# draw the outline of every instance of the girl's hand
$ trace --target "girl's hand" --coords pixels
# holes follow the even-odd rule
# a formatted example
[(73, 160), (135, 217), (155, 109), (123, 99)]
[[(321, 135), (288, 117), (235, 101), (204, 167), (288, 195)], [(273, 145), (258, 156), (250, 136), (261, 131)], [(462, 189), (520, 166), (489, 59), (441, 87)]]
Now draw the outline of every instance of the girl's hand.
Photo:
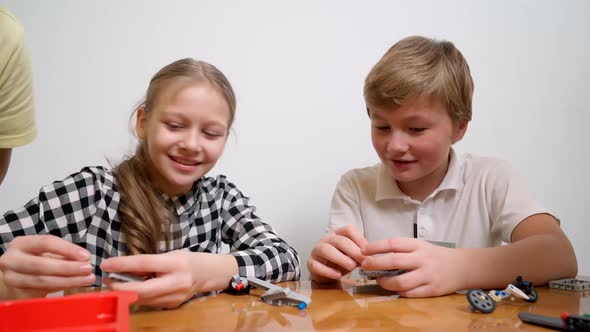
[(4, 284), (6, 294), (1, 295), (6, 298), (19, 298), (44, 297), (49, 293), (61, 290), (92, 285), (95, 280), (89, 252), (85, 249), (66, 240), (50, 235), (18, 236), (10, 243), (6, 252), (0, 258), (0, 282)]
[(312, 251), (311, 255), (307, 262), (307, 266), (312, 276), (312, 279), (318, 282), (325, 282), (338, 279), (347, 274), (362, 263), (365, 258), (361, 253), (361, 249), (367, 244), (367, 241), (361, 233), (353, 226), (345, 226), (334, 231), (328, 234), (319, 241)]
[(230, 255), (203, 253), (195, 253), (185, 250), (177, 250), (166, 253), (155, 255), (135, 255), (109, 258), (101, 263), (101, 269), (105, 272), (129, 273), (139, 275), (156, 275), (152, 278), (138, 282), (116, 282), (106, 278), (105, 282), (108, 287), (114, 290), (135, 291), (138, 295), (138, 303), (150, 306), (164, 308), (175, 308), (192, 298), (195, 294), (224, 289), (228, 286), (232, 276), (238, 272), (238, 267), (235, 258)]
[(409, 272), (393, 277), (381, 277), (377, 279), (377, 283), (386, 289), (396, 291), (403, 297), (427, 297), (438, 296), (452, 293), (464, 288), (465, 282), (466, 270), (471, 262), (467, 262), (462, 258), (461, 249), (453, 249), (435, 245), (425, 241), (411, 238), (395, 238), (371, 243), (362, 250), (362, 254), (368, 256), (362, 264), (362, 268), (366, 270), (387, 270), (402, 269)]

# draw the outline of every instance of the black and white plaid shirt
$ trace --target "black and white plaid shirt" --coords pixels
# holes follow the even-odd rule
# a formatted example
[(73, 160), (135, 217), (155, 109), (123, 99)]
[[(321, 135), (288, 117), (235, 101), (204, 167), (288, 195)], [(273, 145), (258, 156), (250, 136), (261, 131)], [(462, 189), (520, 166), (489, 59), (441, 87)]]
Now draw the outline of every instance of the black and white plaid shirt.
[[(254, 214), (255, 208), (248, 204), (248, 199), (224, 176), (204, 177), (195, 183), (191, 191), (182, 196), (171, 198), (179, 219), (171, 225), (171, 250), (186, 248), (194, 252), (222, 253), (222, 242), (230, 246), (230, 253), (236, 258), (241, 276), (253, 276), (275, 282), (300, 279), (300, 264), (297, 252), (274, 233), (271, 227), (263, 222)], [(22, 208), (5, 213), (0, 220), (0, 256), (6, 251), (8, 245), (15, 237), (25, 235), (50, 234), (67, 240), (83, 247), (90, 251), (96, 279), (95, 286), (102, 286), (102, 272), (99, 267), (102, 261), (109, 257), (126, 255), (125, 243), (118, 215), (120, 197), (113, 171), (102, 167), (87, 167), (61, 181), (57, 181), (41, 189), (38, 197), (31, 200)], [(159, 246), (165, 251), (165, 242)]]

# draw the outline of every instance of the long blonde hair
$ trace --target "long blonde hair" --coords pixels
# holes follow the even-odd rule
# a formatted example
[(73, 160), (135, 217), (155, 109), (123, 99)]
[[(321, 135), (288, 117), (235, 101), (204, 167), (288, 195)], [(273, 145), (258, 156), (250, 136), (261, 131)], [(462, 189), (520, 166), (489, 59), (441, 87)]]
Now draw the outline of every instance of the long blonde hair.
[(467, 62), (459, 50), (450, 42), (431, 39), (419, 36), (412, 36), (403, 39), (392, 46), (372, 69), (366, 78), (364, 88), (364, 95), (368, 107), (384, 107), (399, 106), (413, 98), (423, 94), (442, 99), (451, 118), (455, 122), (470, 121), (472, 116), (472, 98), (474, 86)]
[[(125, 239), (127, 255), (144, 254), (155, 254), (160, 252), (160, 242), (163, 238), (166, 242), (166, 250), (170, 250), (170, 232), (167, 224), (176, 218), (173, 209), (155, 187), (148, 171), (151, 165), (146, 146), (140, 141), (135, 155), (121, 163), (115, 170), (120, 200), (118, 213)], [(166, 66), (156, 73), (151, 80), (145, 96), (144, 102), (140, 103), (132, 115), (136, 114), (139, 108), (143, 108), (146, 118), (150, 116), (161, 93), (168, 85), (179, 79), (186, 79), (198, 82), (206, 82), (221, 93), (227, 103), (230, 112), (228, 131), (234, 120), (236, 101), (235, 95), (231, 85), (223, 73), (214, 66), (202, 61), (186, 58), (174, 62)]]

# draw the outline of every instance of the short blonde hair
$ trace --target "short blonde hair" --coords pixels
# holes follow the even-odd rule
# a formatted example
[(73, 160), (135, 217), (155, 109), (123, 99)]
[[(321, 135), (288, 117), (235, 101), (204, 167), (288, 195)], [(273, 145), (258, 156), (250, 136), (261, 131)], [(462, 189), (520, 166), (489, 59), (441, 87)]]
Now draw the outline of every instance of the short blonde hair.
[(403, 39), (392, 46), (372, 69), (365, 80), (364, 95), (368, 110), (371, 106), (378, 107), (393, 107), (398, 106), (423, 94), (433, 97), (441, 98), (453, 122), (470, 121), (472, 116), (472, 98), (474, 86), (469, 67), (461, 52), (449, 41), (439, 41), (419, 36), (412, 36)]

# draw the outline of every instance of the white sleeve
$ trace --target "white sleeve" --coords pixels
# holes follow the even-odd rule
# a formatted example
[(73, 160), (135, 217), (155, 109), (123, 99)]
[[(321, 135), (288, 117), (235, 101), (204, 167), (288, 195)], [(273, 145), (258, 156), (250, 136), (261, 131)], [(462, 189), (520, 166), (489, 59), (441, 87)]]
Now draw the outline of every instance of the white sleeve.
[(364, 231), (359, 202), (359, 195), (358, 190), (346, 173), (340, 180), (336, 187), (335, 191), (332, 198), (329, 214), (329, 220), (327, 229), (327, 233), (348, 225), (353, 225), (364, 235)]
[(533, 197), (523, 176), (514, 170), (508, 162), (502, 162), (490, 171), (488, 179), (488, 196), (491, 200), (491, 210), (490, 220), (492, 224), (492, 232), (500, 234), (503, 242), (511, 243), (511, 234), (518, 224), (528, 217), (532, 215), (543, 213), (553, 214), (550, 211), (540, 205)]

